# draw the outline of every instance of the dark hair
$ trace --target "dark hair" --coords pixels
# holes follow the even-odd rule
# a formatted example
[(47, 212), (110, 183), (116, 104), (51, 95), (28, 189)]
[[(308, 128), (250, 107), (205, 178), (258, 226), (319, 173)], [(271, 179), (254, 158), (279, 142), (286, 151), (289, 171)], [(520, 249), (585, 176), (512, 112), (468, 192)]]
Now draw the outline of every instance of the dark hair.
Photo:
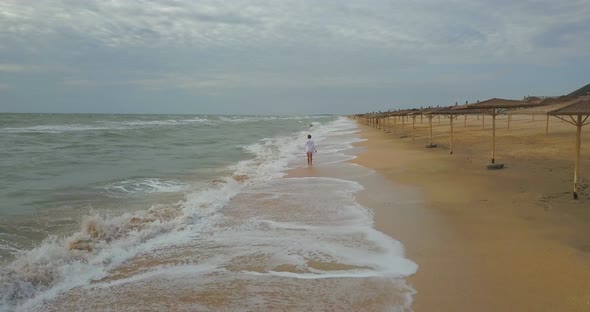
[(311, 135), (308, 135), (308, 139), (311, 139)]

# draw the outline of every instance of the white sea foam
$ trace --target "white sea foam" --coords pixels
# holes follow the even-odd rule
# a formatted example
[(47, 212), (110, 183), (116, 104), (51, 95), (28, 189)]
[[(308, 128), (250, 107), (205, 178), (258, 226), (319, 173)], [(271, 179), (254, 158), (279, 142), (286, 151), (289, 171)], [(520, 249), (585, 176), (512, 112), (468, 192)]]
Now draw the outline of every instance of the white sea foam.
[(122, 198), (132, 196), (140, 196), (144, 194), (155, 193), (161, 193), (180, 192), (188, 189), (189, 184), (173, 180), (167, 180), (156, 178), (139, 178), (137, 179), (125, 180), (112, 183), (104, 187), (105, 193), (108, 196), (114, 198)]
[[(15, 245), (13, 242), (5, 240), (1, 238), (0, 239), (0, 253), (4, 253), (15, 254), (22, 250), (16, 246)], [(3, 234), (4, 233), (0, 233), (1, 234)]]
[(215, 265), (207, 264), (203, 264), (199, 265), (189, 264), (190, 265), (162, 266), (156, 267), (146, 272), (140, 274), (134, 275), (130, 277), (107, 282), (96, 283), (88, 286), (89, 289), (96, 288), (109, 288), (127, 284), (140, 282), (144, 280), (156, 278), (163, 276), (169, 279), (189, 275), (193, 276), (197, 274), (202, 274), (214, 272), (220, 272), (224, 270), (218, 270)]
[[(215, 256), (216, 262), (208, 263), (203, 268), (208, 270), (210, 265), (222, 271), (225, 265), (241, 255), (249, 255), (254, 251), (270, 256), (269, 266), (263, 274), (279, 275), (272, 264), (292, 264), (305, 270), (296, 278), (350, 276), (375, 275), (401, 277), (414, 273), (416, 265), (404, 258), (402, 245), (372, 228), (371, 212), (354, 202), (354, 193), (360, 190), (360, 185), (350, 181), (323, 178), (305, 179), (276, 179), (284, 176), (284, 170), (300, 164), (304, 139), (308, 131), (289, 137), (268, 138), (243, 148), (256, 156), (252, 159), (242, 161), (230, 167), (233, 177), (224, 177), (202, 189), (187, 194), (185, 200), (171, 206), (154, 206), (148, 210), (112, 217), (95, 215), (85, 218), (80, 231), (68, 237), (50, 237), (32, 250), (19, 252), (15, 261), (0, 269), (0, 310), (34, 310), (61, 293), (105, 277), (110, 271), (135, 256), (155, 249), (189, 243), (207, 227), (215, 227), (219, 220), (227, 219), (222, 212), (234, 197), (246, 189), (245, 197), (255, 193), (258, 199), (274, 199), (292, 210), (287, 215), (273, 215), (273, 210), (264, 211), (256, 208), (256, 200), (250, 198), (241, 210), (256, 209), (246, 222), (239, 222), (225, 231), (210, 231), (206, 242), (226, 246), (224, 254)], [(342, 156), (355, 140), (353, 123), (342, 118), (325, 126), (318, 123), (313, 124), (312, 133), (319, 147), (325, 146), (326, 158)], [(124, 193), (176, 190), (182, 185), (158, 180), (125, 181), (110, 186), (109, 190)], [(309, 265), (309, 260), (330, 262), (335, 261), (362, 268), (336, 272), (318, 270)], [(106, 288), (152, 278), (174, 269), (168, 267), (112, 284), (99, 284)], [(348, 132), (349, 138), (337, 136), (339, 131)], [(275, 233), (269, 236), (269, 226)], [(276, 253), (287, 248), (290, 252)], [(311, 194), (302, 199), (301, 194)], [(326, 199), (325, 194), (334, 195)], [(188, 272), (195, 268), (184, 268)]]
[[(200, 117), (159, 120), (141, 120), (119, 121), (93, 121), (86, 124), (66, 124), (40, 125), (25, 127), (10, 127), (0, 128), (0, 133), (40, 133), (57, 134), (66, 132), (95, 131), (123, 130), (137, 128), (146, 128), (172, 126), (196, 124), (209, 125), (217, 125), (225, 123), (238, 123), (257, 122), (271, 120), (298, 120), (318, 118), (324, 118), (324, 116), (290, 116), (286, 117), (272, 116), (223, 116), (212, 118), (205, 116)], [(316, 121), (315, 125), (320, 125)]]
[(235, 123), (241, 123), (254, 122), (274, 120), (307, 120), (317, 118), (325, 118), (325, 116), (312, 116), (306, 115), (304, 116), (220, 116), (218, 120), (222, 122)]
[(70, 125), (43, 125), (27, 127), (14, 127), (0, 128), (0, 133), (59, 133), (77, 131), (83, 131), (102, 130), (109, 129), (108, 127), (91, 125), (77, 124)]
[(67, 132), (92, 131), (119, 130), (123, 130), (135, 128), (145, 128), (167, 126), (173, 126), (191, 124), (206, 124), (214, 122), (205, 118), (193, 118), (191, 119), (180, 119), (158, 120), (142, 120), (118, 122), (116, 121), (96, 121), (85, 124), (67, 124), (45, 125), (41, 125), (26, 127), (12, 127), (0, 128), (0, 133), (42, 133), (57, 134)]

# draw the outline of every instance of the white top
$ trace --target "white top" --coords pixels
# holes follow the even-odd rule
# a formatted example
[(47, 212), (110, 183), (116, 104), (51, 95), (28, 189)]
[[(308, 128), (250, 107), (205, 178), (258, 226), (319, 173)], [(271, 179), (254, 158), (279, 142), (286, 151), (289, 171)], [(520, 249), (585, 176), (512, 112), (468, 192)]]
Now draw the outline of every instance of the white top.
[(312, 139), (308, 139), (306, 143), (306, 152), (312, 152), (312, 153), (316, 151), (315, 144), (315, 143)]

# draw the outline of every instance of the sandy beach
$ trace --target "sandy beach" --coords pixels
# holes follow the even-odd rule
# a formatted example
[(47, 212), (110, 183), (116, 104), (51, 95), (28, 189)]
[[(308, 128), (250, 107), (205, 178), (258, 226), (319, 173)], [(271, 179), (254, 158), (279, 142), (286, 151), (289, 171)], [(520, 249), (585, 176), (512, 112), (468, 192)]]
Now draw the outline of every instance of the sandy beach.
[(513, 117), (511, 129), (507, 130), (507, 116), (498, 119), (496, 160), (506, 165), (506, 169), (491, 171), (486, 169), (491, 151), (491, 123), (488, 116), (484, 130), (481, 119), (470, 115), (466, 121), (461, 116), (455, 125), (455, 154), (449, 155), (449, 122), (447, 118), (434, 119), (434, 141), (439, 148), (426, 149), (428, 128), (427, 119), (421, 124), (418, 118), (416, 139), (412, 141), (412, 128), (406, 125), (404, 134), (400, 133), (401, 128), (377, 129), (365, 125), (364, 120), (359, 120), (360, 136), (367, 139), (358, 146), (366, 148), (354, 162), (377, 171), (389, 181), (420, 193), (424, 203), (409, 208), (398, 207), (395, 196), (381, 197), (361, 196), (361, 202), (375, 211), (376, 228), (399, 240), (405, 245), (408, 258), (419, 264), (419, 271), (408, 280), (416, 290), (413, 307), (415, 311), (590, 311), (590, 205), (590, 194), (587, 189), (590, 170), (590, 141), (590, 128), (583, 129), (582, 138), (581, 188), (579, 201), (571, 198), (575, 127), (552, 118), (549, 135), (545, 135), (545, 118), (533, 120), (529, 115)]

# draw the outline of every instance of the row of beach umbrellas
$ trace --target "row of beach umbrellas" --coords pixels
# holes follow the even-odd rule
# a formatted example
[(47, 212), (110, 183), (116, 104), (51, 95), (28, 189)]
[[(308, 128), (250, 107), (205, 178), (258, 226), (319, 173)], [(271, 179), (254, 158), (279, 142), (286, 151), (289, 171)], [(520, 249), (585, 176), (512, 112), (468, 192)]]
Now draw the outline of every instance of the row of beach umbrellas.
[(498, 115), (508, 115), (508, 128), (510, 128), (510, 122), (513, 115), (545, 116), (546, 120), (546, 133), (549, 133), (549, 118), (553, 116), (575, 126), (576, 130), (575, 153), (573, 187), (573, 198), (578, 199), (581, 137), (581, 128), (590, 123), (590, 96), (563, 96), (561, 97), (551, 97), (542, 99), (535, 97), (526, 99), (522, 101), (516, 100), (493, 98), (488, 100), (445, 107), (431, 107), (416, 109), (405, 109), (393, 111), (369, 113), (354, 115), (358, 118), (363, 118), (368, 125), (382, 128), (384, 119), (390, 127), (390, 117), (394, 117), (394, 129), (397, 129), (397, 119), (401, 118), (402, 131), (408, 117), (412, 119), (413, 138), (415, 137), (416, 121), (417, 117), (428, 119), (430, 131), (430, 143), (425, 146), (431, 148), (436, 146), (432, 141), (432, 119), (436, 116), (444, 116), (450, 120), (450, 153), (453, 154), (454, 122), (459, 116), (473, 115), (482, 116), (482, 125), (485, 121), (485, 115), (491, 116), (492, 122), (492, 149), (490, 162), (487, 166), (488, 169), (500, 169), (505, 166), (496, 162), (496, 119)]

